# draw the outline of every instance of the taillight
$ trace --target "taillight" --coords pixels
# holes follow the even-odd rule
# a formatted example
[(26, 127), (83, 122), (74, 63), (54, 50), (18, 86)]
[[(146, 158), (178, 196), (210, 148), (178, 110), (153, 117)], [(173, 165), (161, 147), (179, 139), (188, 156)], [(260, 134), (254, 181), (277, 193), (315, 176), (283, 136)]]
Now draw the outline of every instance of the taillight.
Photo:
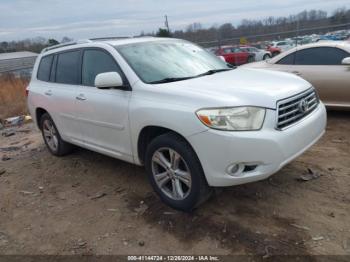
[(28, 86), (25, 91), (26, 98), (27, 96), (28, 98), (29, 92)]

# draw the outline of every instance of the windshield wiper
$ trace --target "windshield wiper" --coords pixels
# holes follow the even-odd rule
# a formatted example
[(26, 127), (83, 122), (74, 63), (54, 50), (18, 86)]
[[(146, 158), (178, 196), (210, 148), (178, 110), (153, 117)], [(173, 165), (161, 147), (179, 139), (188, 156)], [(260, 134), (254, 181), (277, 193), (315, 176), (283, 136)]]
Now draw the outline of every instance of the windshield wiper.
[(152, 84), (155, 84), (166, 83), (180, 81), (192, 78), (194, 77), (168, 77), (170, 78), (165, 78), (163, 79), (150, 82), (148, 83)]
[(216, 69), (208, 70), (208, 71), (203, 73), (196, 76), (194, 77), (199, 77), (207, 75), (211, 75), (219, 72), (228, 71), (232, 70), (234, 68), (230, 68), (226, 69)]
[(229, 69), (218, 69), (210, 70), (204, 73), (198, 75), (187, 77), (170, 77), (154, 81), (148, 83), (151, 84), (156, 84), (167, 83), (179, 81), (185, 80), (193, 78), (201, 77), (202, 76), (214, 74), (218, 72), (220, 72), (232, 70), (232, 68), (227, 68)]

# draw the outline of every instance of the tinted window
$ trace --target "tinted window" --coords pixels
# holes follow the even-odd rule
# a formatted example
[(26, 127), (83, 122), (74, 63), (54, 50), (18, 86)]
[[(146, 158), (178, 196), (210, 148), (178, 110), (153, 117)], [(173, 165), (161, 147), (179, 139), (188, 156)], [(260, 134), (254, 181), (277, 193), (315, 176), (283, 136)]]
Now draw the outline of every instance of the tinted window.
[(57, 60), (58, 56), (56, 55), (54, 55), (53, 62), (51, 67), (50, 82), (55, 82), (56, 74), (56, 70)]
[(295, 53), (296, 52), (292, 53), (286, 56), (277, 62), (277, 64), (287, 65), (291, 65), (294, 64), (295, 57)]
[(100, 73), (111, 72), (116, 72), (121, 73), (113, 57), (105, 52), (100, 50), (85, 50), (84, 53), (82, 71), (82, 84), (89, 86), (94, 86), (95, 77)]
[(46, 56), (41, 59), (38, 71), (37, 78), (40, 80), (45, 81), (49, 81), (50, 78), (51, 64), (52, 66), (53, 56), (51, 55), (47, 56)]
[(60, 83), (71, 84), (79, 84), (79, 63), (80, 51), (70, 51), (72, 52), (67, 52), (59, 54), (58, 57), (56, 75), (56, 82)]
[(297, 50), (295, 64), (300, 65), (341, 65), (341, 61), (346, 57), (350, 55), (349, 54), (342, 50), (337, 48), (327, 47), (319, 47), (315, 48), (311, 48), (298, 51)]

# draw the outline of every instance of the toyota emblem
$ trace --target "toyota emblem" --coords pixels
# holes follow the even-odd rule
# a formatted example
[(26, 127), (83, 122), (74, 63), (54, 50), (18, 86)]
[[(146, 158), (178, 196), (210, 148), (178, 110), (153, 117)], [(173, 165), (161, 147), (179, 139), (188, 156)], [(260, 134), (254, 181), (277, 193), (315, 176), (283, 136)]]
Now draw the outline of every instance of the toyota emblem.
[(305, 113), (308, 109), (308, 101), (307, 103), (306, 99), (302, 99), (299, 103), (298, 107), (300, 112), (303, 113)]

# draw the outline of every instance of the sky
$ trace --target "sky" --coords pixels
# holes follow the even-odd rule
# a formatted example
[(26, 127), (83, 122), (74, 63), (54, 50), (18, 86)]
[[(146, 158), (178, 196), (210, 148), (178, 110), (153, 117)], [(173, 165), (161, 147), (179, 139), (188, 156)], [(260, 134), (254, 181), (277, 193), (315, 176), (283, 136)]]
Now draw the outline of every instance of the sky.
[(243, 19), (257, 19), (272, 16), (286, 16), (310, 9), (320, 9), (331, 13), (337, 8), (343, 7), (350, 8), (350, 0), (239, 0), (158, 0), (75, 0), (0, 0), (0, 41), (18, 40), (40, 36), (47, 38), (54, 38), (60, 40), (65, 36), (75, 39), (82, 39), (107, 36), (128, 36), (137, 35), (143, 32), (148, 33), (157, 31), (159, 27), (164, 27), (164, 15), (168, 15), (170, 30), (185, 29), (187, 25), (196, 22), (200, 22), (204, 28), (229, 22), (236, 25)]

